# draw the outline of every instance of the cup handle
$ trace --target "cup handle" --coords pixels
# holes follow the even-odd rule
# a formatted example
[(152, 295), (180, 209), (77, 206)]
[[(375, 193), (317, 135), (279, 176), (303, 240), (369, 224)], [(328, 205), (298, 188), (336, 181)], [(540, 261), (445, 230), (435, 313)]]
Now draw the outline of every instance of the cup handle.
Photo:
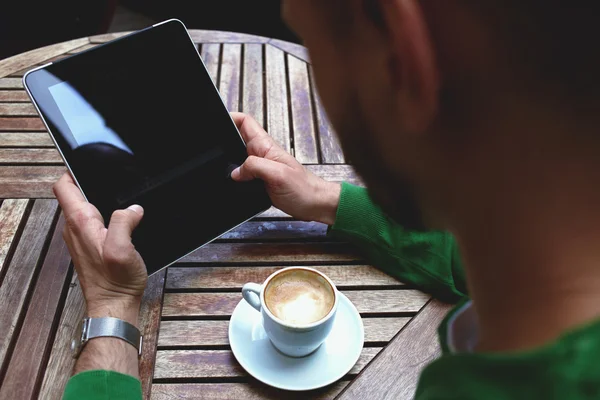
[(242, 291), (243, 298), (254, 308), (258, 311), (261, 312), (261, 307), (260, 294), (262, 289), (261, 285), (254, 283), (248, 283), (243, 286)]

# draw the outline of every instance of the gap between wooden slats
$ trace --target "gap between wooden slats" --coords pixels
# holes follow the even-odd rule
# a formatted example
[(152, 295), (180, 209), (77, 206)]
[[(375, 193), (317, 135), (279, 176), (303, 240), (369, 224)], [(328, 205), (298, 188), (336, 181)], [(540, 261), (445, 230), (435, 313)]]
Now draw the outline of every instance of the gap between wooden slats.
[(292, 129), (294, 140), (294, 152), (295, 156), (301, 163), (308, 164), (316, 164), (320, 162), (318, 142), (314, 120), (312, 99), (308, 74), (307, 64), (295, 57), (286, 54), (289, 74), (288, 73), (290, 92), (290, 98)]
[[(229, 321), (213, 320), (174, 320), (172, 321), (162, 321), (161, 324), (158, 345), (160, 350), (174, 350), (178, 348), (188, 348), (195, 347), (208, 349), (211, 347), (229, 347), (228, 333)], [(385, 317), (383, 318), (363, 318), (366, 345), (373, 347), (389, 342), (411, 319), (410, 317)]]
[(0, 398), (34, 398), (41, 383), (37, 381), (42, 375), (52, 343), (53, 337), (67, 291), (70, 280), (70, 256), (62, 235), (64, 220), (61, 216), (54, 230), (50, 246), (46, 255), (19, 335), (11, 358), (3, 384), (0, 390)]
[(0, 361), (2, 365), (0, 372), (0, 382), (6, 371), (7, 364), (13, 350), (13, 346), (20, 331), (23, 314), (27, 307), (33, 285), (35, 281), (46, 249), (52, 226), (54, 224), (58, 205), (56, 200), (42, 199), (35, 201), (17, 246), (0, 287), (0, 303), (2, 307), (0, 314)]
[(252, 379), (251, 378), (250, 383), (207, 383), (163, 384), (153, 384), (151, 400), (193, 399), (230, 400), (256, 400), (260, 399), (265, 400), (304, 400), (308, 399), (315, 400), (332, 400), (349, 383), (346, 381), (340, 381), (324, 388), (312, 391), (300, 392), (291, 392), (273, 388)]
[[(277, 266), (265, 267), (261, 266), (251, 267), (238, 267), (214, 265), (210, 265), (199, 267), (178, 267), (176, 263), (175, 266), (169, 268), (169, 272), (166, 284), (166, 290), (171, 291), (209, 291), (225, 290), (232, 291), (240, 291), (243, 285), (248, 282), (262, 282), (270, 275), (283, 267)], [(372, 266), (371, 265), (319, 265), (314, 267), (328, 276), (339, 289), (366, 287), (397, 288), (404, 284), (395, 278)], [(298, 266), (302, 266), (302, 260), (298, 260)]]
[[(235, 308), (242, 298), (241, 293), (166, 293), (164, 297), (163, 311), (162, 316), (172, 319), (181, 318), (225, 317), (230, 316)], [(397, 314), (397, 316), (418, 312), (430, 297), (422, 292), (408, 289), (410, 290), (371, 290), (341, 291), (356, 307), (359, 313), (365, 316), (374, 315), (386, 315)]]

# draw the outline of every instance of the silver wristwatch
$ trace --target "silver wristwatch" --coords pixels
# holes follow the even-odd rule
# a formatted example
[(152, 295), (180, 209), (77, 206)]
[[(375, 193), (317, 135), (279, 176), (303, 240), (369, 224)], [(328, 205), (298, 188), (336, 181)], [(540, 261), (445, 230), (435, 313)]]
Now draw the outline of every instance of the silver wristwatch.
[(99, 337), (113, 337), (121, 339), (129, 343), (137, 349), (139, 357), (141, 355), (143, 338), (139, 330), (131, 324), (125, 321), (115, 318), (110, 317), (98, 318), (88, 318), (83, 319), (80, 323), (71, 342), (71, 350), (73, 358), (77, 358), (86, 344), (91, 339)]

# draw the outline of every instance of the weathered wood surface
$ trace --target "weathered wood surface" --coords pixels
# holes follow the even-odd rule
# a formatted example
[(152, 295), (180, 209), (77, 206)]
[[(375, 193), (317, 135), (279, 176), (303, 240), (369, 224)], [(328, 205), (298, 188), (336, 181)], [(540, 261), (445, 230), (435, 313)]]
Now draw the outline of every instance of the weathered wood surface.
[(265, 126), (264, 113), (264, 86), (263, 82), (264, 78), (263, 71), (263, 46), (259, 44), (244, 44), (244, 56), (243, 61), (244, 68), (242, 90), (242, 112), (249, 114), (263, 126)]
[[(27, 296), (31, 288), (32, 279), (43, 256), (42, 252), (52, 226), (57, 208), (56, 200), (41, 199), (35, 201), (14, 254), (8, 266), (0, 287), (0, 303), (3, 309), (0, 315), (0, 365), (6, 365), (9, 349), (17, 338), (20, 330), (20, 318), (25, 309)], [(10, 310), (9, 313), (3, 310)]]
[(0, 60), (0, 78), (8, 75), (12, 73), (29, 67), (35, 64), (41, 63), (55, 56), (60, 55), (77, 48), (84, 46), (89, 43), (89, 38), (82, 38), (48, 46), (30, 51), (4, 60)]
[(0, 130), (9, 131), (45, 131), (46, 129), (40, 117), (0, 117)]
[(68, 380), (75, 364), (75, 359), (71, 358), (70, 345), (73, 334), (78, 324), (85, 315), (85, 303), (81, 289), (75, 273), (74, 272), (69, 288), (50, 353), (49, 358), (43, 379), (40, 391), (39, 399), (57, 399), (61, 398)]
[(40, 373), (45, 367), (44, 363), (51, 347), (50, 339), (53, 334), (54, 323), (62, 294), (66, 287), (65, 283), (70, 270), (70, 263), (71, 259), (62, 236), (62, 231), (65, 220), (61, 217), (55, 229), (50, 245), (39, 274), (36, 286), (29, 304), (25, 318), (4, 379), (4, 383), (0, 388), (0, 398), (26, 399), (33, 398), (39, 388), (35, 384)]
[(140, 327), (143, 337), (143, 343), (142, 354), (140, 360), (140, 375), (145, 399), (149, 398), (152, 387), (159, 331), (160, 327), (163, 293), (165, 283), (166, 269), (149, 277), (147, 286), (142, 301), (142, 306), (140, 312)]
[(222, 52), (221, 69), (219, 85), (220, 94), (226, 106), (229, 111), (240, 111), (240, 93), (241, 68), (242, 56), (242, 44), (224, 44)]
[(34, 147), (54, 147), (53, 141), (47, 132), (0, 132), (0, 148), (5, 147), (25, 148)]
[(343, 400), (357, 399), (368, 392), (370, 399), (408, 400), (413, 398), (420, 373), (424, 367), (440, 355), (440, 351), (437, 339), (437, 328), (452, 307), (434, 300), (428, 303), (424, 309), (397, 335), (360, 376), (345, 389), (338, 399)]
[[(270, 275), (281, 268), (277, 266), (271, 267), (240, 267), (210, 266), (198, 267), (170, 267), (166, 285), (167, 290), (241, 289), (244, 284), (250, 282), (262, 283)], [(328, 276), (339, 289), (366, 286), (384, 288), (396, 287), (403, 284), (396, 279), (369, 265), (321, 265), (313, 267)], [(298, 265), (302, 265), (302, 260), (298, 260)]]
[[(154, 378), (155, 380), (179, 378), (192, 378), (200, 376), (213, 379), (243, 377), (248, 375), (237, 362), (232, 352), (228, 350), (163, 350), (158, 351)], [(348, 375), (356, 375), (373, 359), (382, 348), (372, 347), (363, 349), (358, 361), (350, 371)]]
[(308, 67), (306, 63), (292, 56), (287, 56), (289, 82), (291, 98), (290, 104), (291, 108), (292, 124), (292, 129), (294, 136), (294, 150), (295, 156), (301, 163), (308, 164), (315, 164), (319, 163), (318, 141), (316, 129), (314, 122), (315, 121), (313, 105), (313, 99), (311, 93), (308, 72)]
[(17, 232), (23, 221), (27, 206), (29, 201), (26, 199), (8, 199), (3, 201), (0, 207), (0, 284), (4, 275), (6, 261), (12, 249), (16, 246), (18, 238), (16, 236)]
[[(223, 316), (231, 315), (234, 309), (242, 298), (241, 293), (166, 293), (164, 297), (163, 312), (163, 317), (200, 317)], [(430, 297), (416, 290), (367, 290), (345, 291), (341, 290), (356, 307), (359, 313), (367, 315), (417, 313)]]
[(271, 46), (267, 46), (265, 51), (266, 75), (267, 111), (267, 130), (277, 143), (287, 151), (291, 151), (290, 127), (289, 122), (288, 92), (286, 72), (285, 52)]
[[(229, 345), (228, 334), (229, 321), (219, 320), (168, 320), (161, 323), (158, 345), (160, 349), (175, 349), (178, 347), (221, 347)], [(412, 318), (408, 317), (389, 317), (385, 318), (365, 318), (363, 321), (365, 332), (365, 343), (369, 344), (389, 342), (398, 332)]]
[(30, 99), (25, 90), (0, 90), (0, 102), (30, 102)]
[(180, 263), (203, 264), (219, 263), (224, 264), (265, 264), (300, 263), (307, 265), (355, 262), (363, 260), (353, 248), (345, 244), (333, 243), (271, 243), (259, 245), (252, 243), (212, 243), (190, 254), (182, 259)]
[(222, 45), (218, 44), (203, 44), (201, 51), (201, 57), (209, 74), (212, 78), (213, 82), (217, 87), (218, 83), (219, 62)]
[(234, 399), (255, 400), (304, 400), (308, 399), (315, 400), (328, 400), (333, 398), (349, 383), (346, 381), (341, 381), (324, 388), (312, 391), (304, 392), (290, 392), (269, 387), (257, 381), (253, 380), (249, 383), (225, 383), (177, 384), (154, 384), (152, 391), (152, 400), (194, 399), (215, 400), (230, 400)]
[(38, 116), (37, 112), (34, 107), (32, 103), (0, 103), (0, 116)]
[(0, 164), (10, 164), (14, 165), (23, 164), (33, 164), (37, 163), (44, 164), (63, 164), (62, 159), (57, 150), (53, 148), (18, 148), (4, 149), (0, 148)]

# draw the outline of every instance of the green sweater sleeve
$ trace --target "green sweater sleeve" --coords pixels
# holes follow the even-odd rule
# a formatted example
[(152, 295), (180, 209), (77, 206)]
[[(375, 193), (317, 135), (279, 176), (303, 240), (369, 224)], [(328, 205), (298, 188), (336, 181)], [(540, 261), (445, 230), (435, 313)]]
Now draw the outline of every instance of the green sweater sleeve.
[(373, 264), (387, 273), (403, 281), (446, 301), (456, 301), (467, 295), (463, 268), (455, 240), (451, 234), (442, 232), (414, 232), (408, 231), (388, 218), (378, 206), (373, 203), (366, 190), (343, 182), (340, 201), (334, 225), (328, 230), (331, 236), (347, 240), (359, 247)]
[(82, 372), (70, 378), (65, 389), (63, 400), (77, 400), (81, 399), (92, 400), (142, 400), (142, 394), (141, 384), (139, 380), (131, 376), (112, 371), (100, 370), (92, 370)]

